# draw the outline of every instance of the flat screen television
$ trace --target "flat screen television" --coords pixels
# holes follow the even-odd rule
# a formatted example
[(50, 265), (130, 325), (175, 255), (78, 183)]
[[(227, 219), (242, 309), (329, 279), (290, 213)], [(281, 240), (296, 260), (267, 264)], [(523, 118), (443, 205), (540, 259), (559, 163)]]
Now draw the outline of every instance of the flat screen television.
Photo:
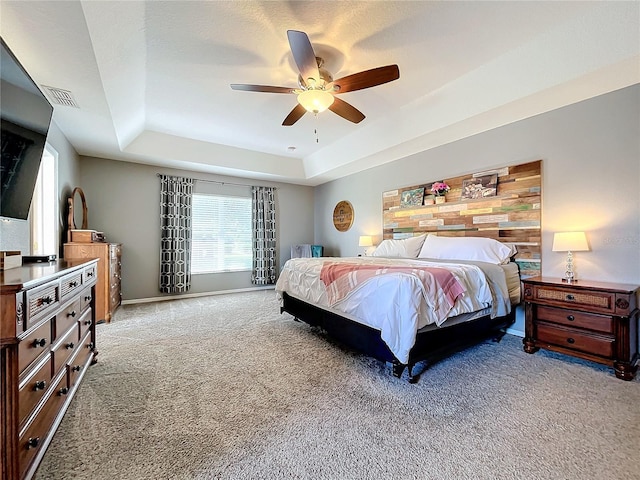
[(53, 111), (53, 107), (13, 54), (2, 38), (0, 38), (1, 47), (0, 68), (0, 126), (1, 148), (0, 179), (0, 216), (17, 219), (27, 219), (50, 124)]

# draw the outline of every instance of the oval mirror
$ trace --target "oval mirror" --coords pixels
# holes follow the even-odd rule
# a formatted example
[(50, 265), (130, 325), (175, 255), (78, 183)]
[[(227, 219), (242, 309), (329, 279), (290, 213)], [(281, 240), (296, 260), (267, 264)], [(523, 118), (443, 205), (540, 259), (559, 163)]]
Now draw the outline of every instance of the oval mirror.
[(79, 187), (75, 187), (71, 196), (71, 202), (70, 207), (73, 213), (69, 228), (72, 229), (88, 229), (88, 211), (85, 196), (83, 190)]

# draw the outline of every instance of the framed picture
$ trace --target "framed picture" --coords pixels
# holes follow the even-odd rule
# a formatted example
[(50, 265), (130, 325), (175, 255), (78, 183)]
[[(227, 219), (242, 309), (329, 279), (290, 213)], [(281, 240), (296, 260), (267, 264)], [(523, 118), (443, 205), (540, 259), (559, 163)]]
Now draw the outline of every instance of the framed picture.
[(422, 205), (424, 194), (424, 187), (414, 189), (401, 192), (401, 207), (407, 207), (418, 206)]
[(478, 199), (497, 195), (497, 181), (498, 177), (496, 173), (489, 175), (485, 175), (463, 180), (461, 199)]

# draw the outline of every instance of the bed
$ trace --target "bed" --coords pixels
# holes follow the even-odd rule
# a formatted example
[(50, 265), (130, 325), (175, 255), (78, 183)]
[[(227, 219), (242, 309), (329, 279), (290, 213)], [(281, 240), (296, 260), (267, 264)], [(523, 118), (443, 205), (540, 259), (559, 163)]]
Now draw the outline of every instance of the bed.
[(344, 345), (392, 365), (392, 373), (400, 378), (406, 369), (411, 384), (419, 379), (413, 367), (419, 362), (430, 362), (489, 338), (499, 339), (514, 320), (514, 305), (520, 302), (520, 281), (517, 264), (509, 261), (515, 252), (513, 248), (491, 239), (447, 238), (424, 235), (400, 240), (385, 240), (371, 256), (346, 258), (294, 258), (286, 262), (275, 287), (281, 306), (281, 313), (287, 312), (296, 319), (320, 328)]

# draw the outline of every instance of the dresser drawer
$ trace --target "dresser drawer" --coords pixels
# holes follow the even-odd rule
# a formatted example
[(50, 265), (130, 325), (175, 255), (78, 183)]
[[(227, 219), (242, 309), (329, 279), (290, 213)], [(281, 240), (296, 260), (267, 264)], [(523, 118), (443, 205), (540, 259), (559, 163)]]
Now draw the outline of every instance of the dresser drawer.
[(110, 257), (113, 259), (119, 258), (121, 255), (121, 250), (122, 248), (120, 244), (110, 244), (109, 248), (110, 252)]
[(26, 291), (25, 296), (26, 309), (25, 324), (25, 330), (27, 330), (32, 326), (48, 311), (54, 311), (60, 306), (59, 303), (60, 298), (59, 293), (59, 282), (53, 282), (43, 286)]
[(80, 291), (83, 286), (82, 277), (82, 271), (79, 271), (61, 278), (60, 285), (60, 296), (62, 300), (67, 298), (75, 293)]
[(571, 327), (583, 328), (606, 333), (614, 333), (613, 323), (613, 319), (610, 317), (582, 312), (544, 306), (537, 306), (537, 319), (564, 325)]
[(587, 332), (541, 323), (537, 324), (537, 336), (538, 342), (550, 344), (584, 352), (602, 357), (609, 358), (613, 358), (615, 338), (592, 334)]
[(67, 397), (68, 391), (66, 374), (59, 377), (55, 386), (43, 407), (24, 432), (20, 436), (18, 442), (18, 450), (20, 470), (20, 477), (22, 478), (40, 449), (41, 449), (58, 412)]
[(92, 319), (92, 310), (90, 309), (83, 312), (82, 317), (78, 320), (79, 334), (79, 338), (84, 337), (85, 333), (89, 330), (93, 322)]
[(50, 386), (52, 375), (51, 356), (47, 354), (43, 359), (26, 377), (21, 380), (19, 387), (19, 422), (21, 426), (38, 403), (44, 397), (45, 393)]
[(56, 315), (53, 341), (54, 341), (69, 330), (69, 328), (77, 322), (81, 315), (81, 300), (77, 299), (62, 310)]
[(574, 308), (587, 310), (592, 312), (596, 311), (604, 313), (614, 313), (615, 309), (615, 294), (603, 291), (592, 291), (558, 287), (551, 287), (536, 285), (533, 288), (531, 301), (573, 309)]
[(54, 375), (58, 373), (65, 365), (70, 357), (79, 349), (79, 339), (78, 328), (75, 323), (74, 326), (52, 347), (53, 369)]
[(82, 273), (83, 277), (83, 284), (88, 284), (93, 282), (97, 277), (97, 267), (96, 265), (92, 265), (90, 266), (85, 268)]
[(71, 390), (78, 382), (78, 380), (84, 369), (87, 368), (89, 360), (93, 353), (93, 345), (90, 332), (87, 333), (81, 342), (81, 347), (70, 361), (68, 365), (68, 375), (69, 383), (68, 385)]
[(18, 347), (19, 361), (19, 372), (22, 372), (26, 368), (37, 358), (45, 352), (48, 352), (51, 344), (51, 326), (50, 321), (44, 321), (44, 322), (21, 339)]
[(92, 296), (92, 292), (90, 287), (84, 290), (81, 294), (80, 300), (81, 304), (80, 308), (82, 312), (83, 311), (91, 304)]

